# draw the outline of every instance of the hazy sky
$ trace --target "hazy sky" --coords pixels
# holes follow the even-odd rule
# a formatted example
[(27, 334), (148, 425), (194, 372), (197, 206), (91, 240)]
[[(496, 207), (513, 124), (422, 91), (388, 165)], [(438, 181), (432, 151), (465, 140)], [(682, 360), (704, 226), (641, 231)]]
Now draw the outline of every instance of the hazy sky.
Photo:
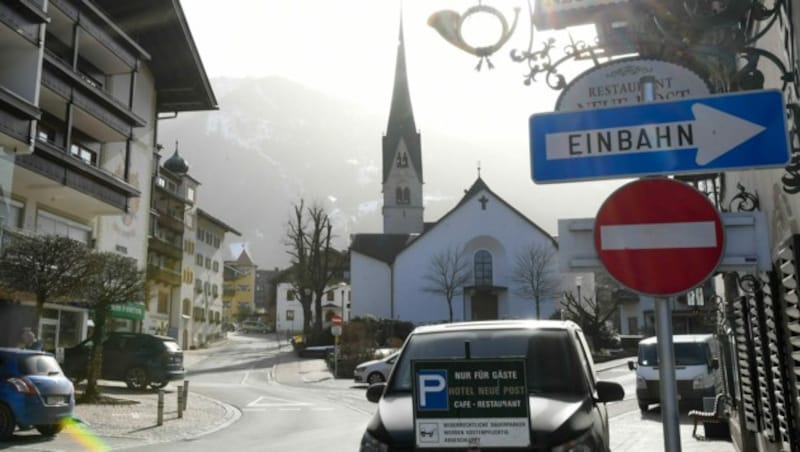
[[(477, 0), (407, 0), (402, 9), (412, 104), (423, 142), (423, 165), (428, 152), (451, 152), (454, 168), (473, 174), (461, 175), (452, 193), (425, 193), (432, 196), (452, 196), (455, 203), (474, 180), (477, 160), (481, 162), (483, 179), (501, 196), (545, 229), (555, 235), (557, 218), (592, 217), (608, 194), (625, 181), (587, 182), (536, 186), (531, 180), (528, 123), (530, 114), (552, 110), (558, 95), (542, 81), (529, 87), (522, 83), (528, 66), (513, 62), (509, 56), (511, 49), (527, 49), (530, 28), (527, 19), (527, 4), (522, 1), (496, 0), (483, 2), (498, 7), (511, 22), (514, 3), (522, 7), (519, 23), (511, 40), (491, 58), (495, 70), (474, 70), (479, 60), (449, 44), (425, 22), (432, 12), (450, 8), (460, 13), (477, 4)], [(254, 77), (279, 75), (360, 104), (382, 115), (388, 115), (401, 9), (399, 0), (226, 0), (223, 7), (218, 0), (181, 0), (182, 5), (209, 77)], [(476, 143), (485, 151), (479, 155), (462, 156), (455, 150), (431, 149), (425, 145), (426, 132), (434, 129)], [(498, 22), (483, 14), (484, 31), (492, 41), (498, 30)], [(426, 221), (436, 220), (442, 212), (426, 211)], [(544, 35), (538, 32), (535, 41), (540, 47)], [(476, 20), (470, 33), (481, 32)], [(435, 172), (426, 166), (427, 179)], [(579, 38), (586, 35), (578, 30), (572, 32)], [(479, 45), (478, 34), (470, 34)], [(562, 34), (559, 46), (567, 42)]]

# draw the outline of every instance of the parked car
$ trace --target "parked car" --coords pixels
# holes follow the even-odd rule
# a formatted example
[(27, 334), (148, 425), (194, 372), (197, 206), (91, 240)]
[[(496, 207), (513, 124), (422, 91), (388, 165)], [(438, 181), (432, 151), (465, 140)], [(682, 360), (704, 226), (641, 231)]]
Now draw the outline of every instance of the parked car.
[[(529, 408), (530, 450), (549, 451), (609, 451), (608, 415), (605, 403), (624, 398), (624, 389), (616, 382), (597, 381), (590, 351), (581, 329), (572, 321), (509, 320), (455, 323), (417, 327), (409, 336), (401, 350), (388, 382), (371, 385), (367, 390), (367, 399), (379, 405), (361, 440), (361, 450), (414, 450), (417, 437), (415, 429), (415, 405), (412, 394), (412, 361), (430, 360), (445, 361), (491, 358), (515, 358), (524, 360), (524, 376)], [(446, 395), (436, 400), (443, 400), (446, 405), (445, 411), (458, 410), (456, 406), (449, 406)], [(431, 431), (419, 430), (420, 437), (430, 436)], [(438, 390), (448, 391), (446, 386), (438, 386)]]
[(269, 326), (259, 321), (246, 321), (241, 324), (239, 331), (246, 333), (256, 333), (265, 334), (271, 332), (272, 330)]
[(0, 441), (9, 439), (17, 426), (22, 429), (36, 428), (42, 435), (53, 436), (61, 430), (63, 419), (71, 416), (75, 405), (74, 385), (65, 375), (53, 355), (41, 351), (6, 348), (0, 348)]
[[(130, 389), (145, 389), (148, 385), (154, 388), (162, 388), (172, 380), (181, 380), (185, 374), (183, 363), (183, 351), (172, 337), (140, 333), (114, 332), (109, 334), (103, 345), (103, 360), (101, 374), (102, 379), (116, 381), (124, 381)], [(64, 367), (66, 374), (76, 382), (86, 379), (87, 365), (93, 346), (92, 339), (86, 341), (65, 350)]]
[(298, 356), (306, 358), (326, 358), (329, 354), (334, 353), (335, 347), (334, 345), (323, 345), (321, 346), (312, 346), (303, 348), (298, 351)]
[(354, 370), (354, 381), (358, 383), (364, 383), (373, 384), (387, 381), (399, 352), (395, 352), (384, 358), (367, 361), (356, 366)]

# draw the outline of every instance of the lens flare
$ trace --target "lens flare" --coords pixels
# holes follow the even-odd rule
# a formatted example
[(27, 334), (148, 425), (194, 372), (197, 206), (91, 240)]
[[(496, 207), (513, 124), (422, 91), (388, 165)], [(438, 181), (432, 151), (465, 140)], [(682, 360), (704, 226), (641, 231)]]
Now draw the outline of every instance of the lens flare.
[(112, 449), (106, 444), (89, 429), (83, 424), (72, 418), (66, 418), (61, 421), (63, 432), (67, 434), (84, 447), (86, 451), (93, 452), (104, 452), (109, 451)]

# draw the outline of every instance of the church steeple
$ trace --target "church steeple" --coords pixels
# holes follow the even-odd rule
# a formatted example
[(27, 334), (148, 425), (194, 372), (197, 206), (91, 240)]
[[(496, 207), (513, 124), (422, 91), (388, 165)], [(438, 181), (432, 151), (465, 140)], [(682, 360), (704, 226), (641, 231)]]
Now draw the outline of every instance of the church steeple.
[(423, 180), (420, 137), (415, 124), (411, 102), (407, 72), (402, 19), (401, 18), (397, 53), (393, 91), (386, 133), (383, 138), (383, 213), (384, 233), (421, 233), (424, 227), (423, 220), (422, 187)]

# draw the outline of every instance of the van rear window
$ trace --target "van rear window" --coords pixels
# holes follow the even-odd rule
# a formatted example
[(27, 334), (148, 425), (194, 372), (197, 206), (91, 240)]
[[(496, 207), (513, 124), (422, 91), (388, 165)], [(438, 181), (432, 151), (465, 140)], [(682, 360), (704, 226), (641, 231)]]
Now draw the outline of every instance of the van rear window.
[[(680, 343), (674, 344), (675, 362), (676, 366), (699, 365), (706, 365), (710, 363), (710, 355), (706, 343)], [(659, 360), (657, 350), (657, 344), (649, 344), (640, 346), (638, 358), (639, 365), (648, 366), (653, 366), (658, 365)]]

